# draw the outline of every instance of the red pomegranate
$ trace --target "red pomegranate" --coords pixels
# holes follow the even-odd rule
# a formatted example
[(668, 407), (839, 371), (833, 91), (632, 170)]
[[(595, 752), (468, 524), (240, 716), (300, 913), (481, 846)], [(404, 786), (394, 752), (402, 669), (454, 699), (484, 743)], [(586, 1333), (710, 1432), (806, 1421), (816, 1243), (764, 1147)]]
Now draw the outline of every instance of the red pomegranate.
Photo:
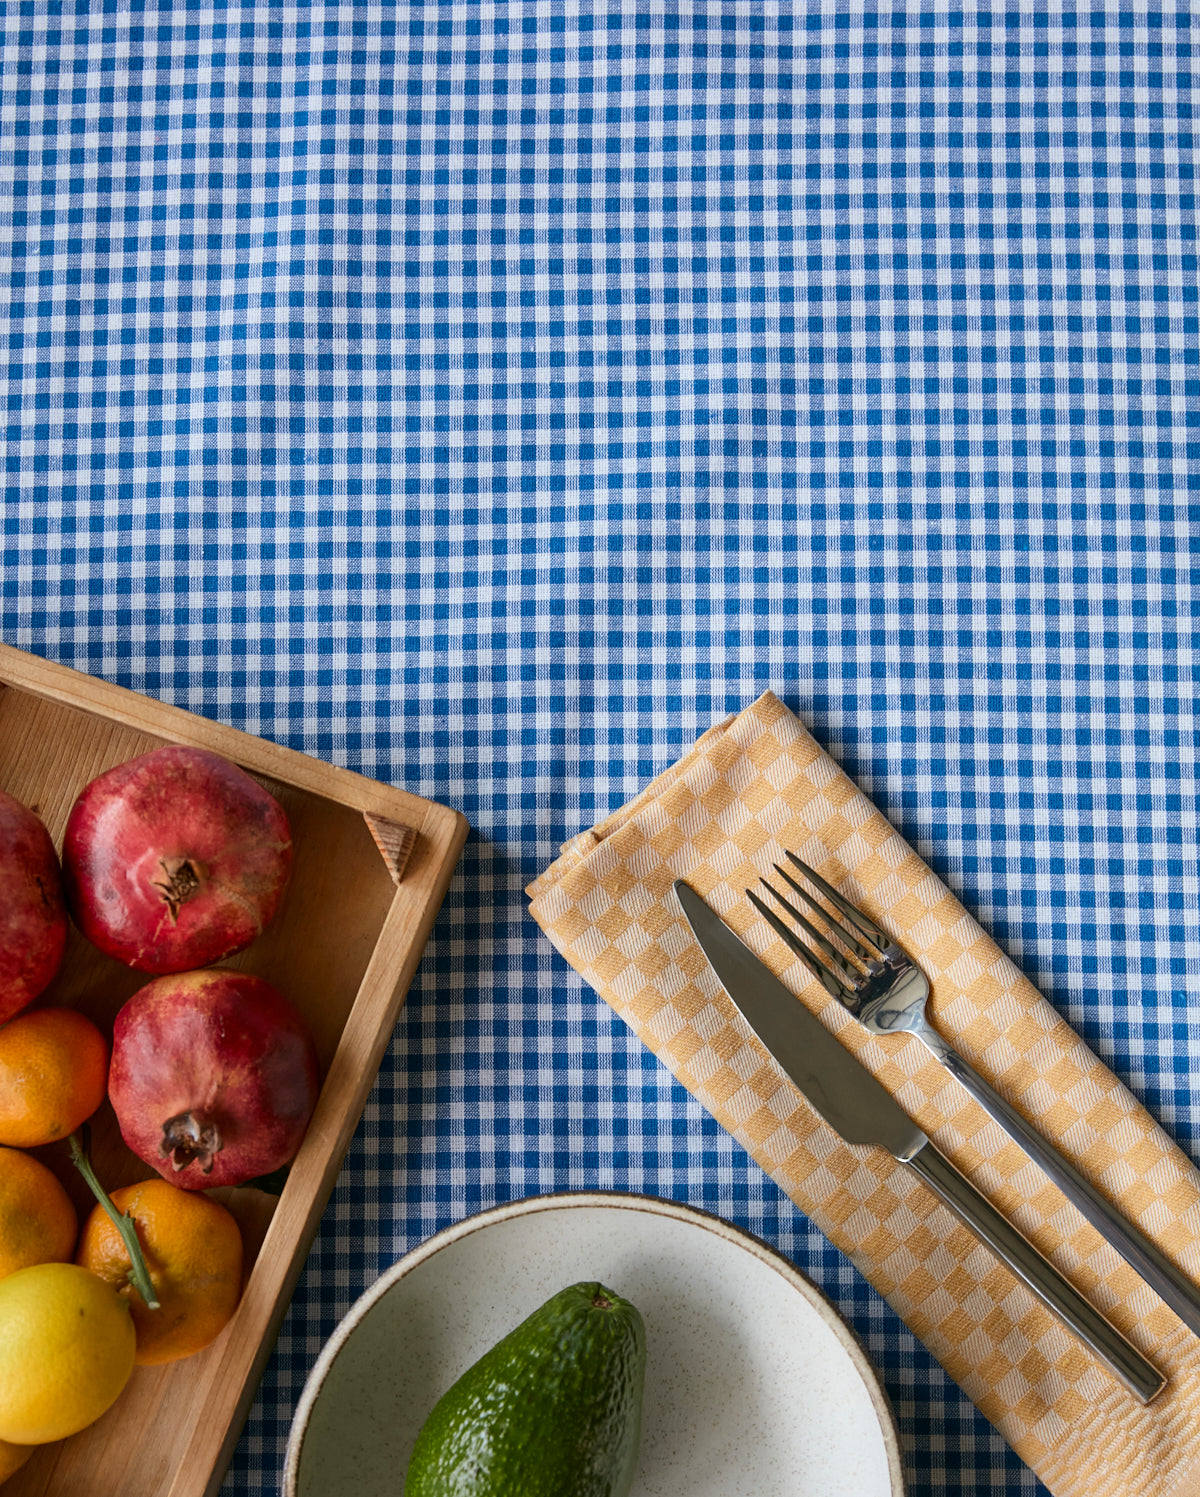
[(192, 1189), (239, 1184), (287, 1164), (299, 1148), (319, 1091), (319, 1069), (313, 1041), (299, 1013), (272, 985), (252, 975), (217, 968), (160, 977), (141, 988), (116, 1015), (108, 1093), (125, 1142), (141, 1159), (174, 1185)]
[(237, 766), (211, 751), (168, 745), (121, 764), (88, 783), (71, 810), (64, 839), (63, 866), (69, 908), (82, 933), (100, 949), (137, 970), (155, 974), (189, 970), (215, 962), (248, 946), (275, 914), (291, 871), (292, 843), (287, 819), (278, 801)]
[(62, 962), (68, 928), (59, 861), (50, 837), (38, 815), (11, 796), (0, 791), (0, 1023), (6, 1022), (29, 1005), (49, 984)]

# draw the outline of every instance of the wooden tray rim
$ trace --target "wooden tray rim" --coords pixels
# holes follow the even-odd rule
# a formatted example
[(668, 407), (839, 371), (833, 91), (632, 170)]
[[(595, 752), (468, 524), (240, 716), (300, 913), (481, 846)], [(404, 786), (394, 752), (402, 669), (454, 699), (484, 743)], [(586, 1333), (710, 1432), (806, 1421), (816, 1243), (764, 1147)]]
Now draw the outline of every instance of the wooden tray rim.
[(366, 813), (387, 817), (418, 828), (431, 812), (439, 812), (467, 824), (461, 813), (412, 793), (199, 714), (191, 710), (149, 698), (133, 690), (28, 653), (0, 641), (0, 683), (175, 743), (210, 748), (259, 773)]
[[(213, 1395), (180, 1454), (164, 1497), (216, 1497), (323, 1212), (392, 1035), (397, 1015), (418, 964), (470, 827), (456, 810), (241, 730), (0, 642), (0, 690), (7, 686), (154, 737), (218, 752), (254, 773), (361, 812), (412, 829), (416, 836), (328, 1068), (316, 1109), (261, 1246), (234, 1322), (242, 1334), (218, 1339), (219, 1363), (210, 1381)], [(292, 1182), (306, 1181), (304, 1193)]]

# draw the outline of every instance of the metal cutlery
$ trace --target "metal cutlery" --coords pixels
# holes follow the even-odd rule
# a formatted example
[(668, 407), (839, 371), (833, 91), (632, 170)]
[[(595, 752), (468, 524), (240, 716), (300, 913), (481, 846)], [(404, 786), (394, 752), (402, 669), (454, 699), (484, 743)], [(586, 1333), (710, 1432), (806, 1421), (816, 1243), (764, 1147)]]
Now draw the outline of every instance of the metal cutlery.
[(831, 1127), (849, 1144), (876, 1145), (913, 1170), (1080, 1339), (1140, 1402), (1147, 1403), (1165, 1386), (1165, 1377), (1063, 1277), (930, 1141), (875, 1078), (729, 928), (691, 887), (681, 880), (673, 885), (686, 918), (727, 994), (784, 1071)]
[(918, 1038), (1009, 1136), (1020, 1145), (1087, 1220), (1196, 1335), (1200, 1335), (1200, 1290), (1158, 1247), (1127, 1221), (1093, 1184), (950, 1045), (929, 1022), (926, 1009), (930, 988), (926, 975), (898, 943), (790, 850), (786, 857), (823, 899), (821, 903), (781, 865), (774, 865), (777, 875), (822, 923), (820, 927), (766, 879), (761, 880), (777, 904), (804, 933), (805, 939), (751, 889), (746, 891), (753, 904), (816, 977), (869, 1031), (881, 1035), (906, 1032)]

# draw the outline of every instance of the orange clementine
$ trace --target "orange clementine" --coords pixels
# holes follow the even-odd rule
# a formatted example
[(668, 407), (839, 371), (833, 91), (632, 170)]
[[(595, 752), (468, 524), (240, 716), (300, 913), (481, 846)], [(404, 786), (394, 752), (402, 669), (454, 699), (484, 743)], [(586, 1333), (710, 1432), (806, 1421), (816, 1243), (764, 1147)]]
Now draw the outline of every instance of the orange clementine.
[(30, 1148), (66, 1137), (95, 1112), (105, 1097), (109, 1047), (97, 1027), (82, 1014), (67, 1008), (49, 1007), (25, 1012), (0, 1028), (0, 1144)]
[(224, 1206), (200, 1192), (182, 1190), (156, 1177), (109, 1193), (118, 1210), (134, 1219), (152, 1285), (160, 1302), (158, 1309), (150, 1310), (130, 1281), (130, 1257), (114, 1224), (102, 1207), (97, 1206), (85, 1222), (75, 1261), (118, 1288), (129, 1302), (137, 1337), (136, 1362), (145, 1365), (167, 1362), (191, 1355), (209, 1345), (233, 1315), (241, 1295), (243, 1246), (237, 1221)]
[(38, 1263), (71, 1260), (78, 1229), (77, 1215), (67, 1192), (54, 1174), (38, 1160), (18, 1150), (0, 1146), (0, 1279), (18, 1269)]

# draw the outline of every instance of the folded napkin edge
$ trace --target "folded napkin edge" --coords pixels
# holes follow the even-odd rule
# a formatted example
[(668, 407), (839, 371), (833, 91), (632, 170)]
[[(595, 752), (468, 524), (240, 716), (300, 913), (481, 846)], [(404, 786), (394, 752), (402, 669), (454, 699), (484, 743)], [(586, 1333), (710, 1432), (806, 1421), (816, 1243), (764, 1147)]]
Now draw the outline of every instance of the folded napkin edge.
[[(901, 1216), (902, 1238), (882, 1277), (888, 1280), (897, 1265), (902, 1269), (889, 1294), (878, 1277), (886, 1265), (873, 1261), (877, 1245), (856, 1240), (856, 1221), (866, 1221), (874, 1205), (861, 1198), (858, 1187), (864, 1177), (835, 1179), (842, 1172), (828, 1168), (835, 1161), (822, 1143), (796, 1180), (783, 1180), (761, 1155), (769, 1140), (772, 1156), (785, 1140), (789, 1119), (779, 1116), (766, 1097), (759, 1097), (757, 1109), (747, 1087), (754, 1088), (754, 1080), (729, 1069), (729, 1026), (713, 1028), (713, 1013), (696, 1008), (689, 997), (682, 1005), (671, 999), (661, 1015), (669, 1030), (650, 1043), (649, 1028), (657, 1031), (661, 1024), (637, 998), (638, 982), (658, 985), (651, 967), (640, 964), (640, 942), (650, 938), (652, 947), (661, 922), (648, 923), (643, 931), (629, 929), (628, 938), (621, 933), (639, 921), (637, 896), (631, 905), (628, 896), (637, 884), (658, 886), (667, 876), (654, 859), (675, 861), (669, 840), (647, 857), (642, 853), (661, 830), (653, 817), (646, 839), (632, 835), (604, 857), (599, 851), (654, 802), (665, 796), (698, 759), (718, 745), (713, 761), (687, 788), (703, 799), (732, 774), (740, 797), (746, 802), (746, 826), (752, 829), (764, 803), (754, 795), (766, 793), (766, 780), (776, 783), (770, 767), (773, 755), (793, 756), (803, 816), (797, 810), (787, 832), (791, 837), (796, 819), (854, 875), (864, 861), (886, 851), (890, 872), (894, 871), (896, 847), (904, 847), (932, 880), (937, 877), (923, 860), (812, 737), (800, 720), (769, 690), (753, 704), (710, 728), (678, 762), (590, 830), (565, 843), (563, 852), (529, 888), (532, 915), (567, 961), (587, 979), (667, 1066), (713, 1114), (730, 1114), (718, 1118), (734, 1136), (750, 1128), (739, 1141), (822, 1231), (842, 1248), (890, 1302), (900, 1317), (913, 1327), (913, 1316), (933, 1315), (921, 1338), (953, 1377), (970, 1371), (962, 1359), (966, 1346), (954, 1329), (958, 1321), (975, 1320), (977, 1302), (986, 1311), (986, 1301), (978, 1299), (954, 1309), (959, 1296), (951, 1284), (939, 1289), (940, 1275), (930, 1276), (921, 1266), (929, 1243), (940, 1236), (940, 1229), (929, 1239), (928, 1230), (934, 1223), (918, 1210), (908, 1231)], [(1078, 1464), (1088, 1442), (1079, 1430), (1069, 1433), (1082, 1407), (1099, 1395), (1093, 1416), (1104, 1406), (1106, 1420), (1114, 1417), (1109, 1396), (1093, 1388), (1064, 1424), (1063, 1416), (1075, 1395), (1069, 1390), (1048, 1394), (1058, 1383), (1058, 1371), (1048, 1371), (1049, 1381), (1038, 1390), (1038, 1353), (1032, 1350), (1028, 1370), (1033, 1383), (1023, 1396), (1020, 1392), (1026, 1368), (1009, 1365), (999, 1348), (988, 1360), (988, 1384), (1003, 1407), (985, 1412), (1023, 1457), (1045, 1477), (1053, 1467), (1055, 1490), (1063, 1497), (1101, 1497), (1126, 1497), (1126, 1488), (1101, 1483), (1099, 1488), (1080, 1488)], [(1130, 1415), (1127, 1428), (1136, 1446), (1144, 1444), (1126, 1474), (1132, 1478), (1135, 1467), (1151, 1477), (1156, 1490), (1163, 1475), (1175, 1472), (1177, 1454), (1187, 1458), (1191, 1441), (1180, 1426), (1187, 1421), (1181, 1409), (1191, 1407), (1190, 1372), (1194, 1359), (1192, 1347), (1175, 1347), (1176, 1335), (1168, 1334), (1154, 1310), (1145, 1321), (1130, 1302), (1129, 1311), (1139, 1318), (1138, 1339), (1148, 1336), (1166, 1353), (1166, 1342), (1171, 1342), (1173, 1370), (1183, 1381), (1176, 1384), (1178, 1394), (1150, 1424)], [(1006, 965), (1002, 987), (1010, 991), (1018, 985), (1060, 1021), (1068, 1040), (1109, 1077), (1122, 1096), (1128, 1091), (1011, 962), (984, 929), (978, 928), (978, 935), (987, 940)], [(720, 883), (738, 863), (737, 838), (731, 834), (736, 818), (717, 833), (714, 819), (707, 821), (697, 807), (697, 826), (707, 825), (714, 840), (706, 842), (700, 851), (701, 865), (712, 869), (720, 863), (722, 845), (731, 860), (716, 877)], [(1139, 1128), (1148, 1126), (1153, 1135), (1144, 1141), (1150, 1145), (1159, 1139), (1173, 1159), (1159, 1161), (1177, 1166), (1182, 1159), (1195, 1174), (1195, 1168), (1130, 1092), (1127, 1098), (1137, 1111)], [(1200, 1477), (1200, 1462), (1190, 1462), (1170, 1497), (1200, 1497), (1191, 1474)], [(880, 885), (879, 891), (893, 917), (900, 914), (901, 890)], [(731, 798), (718, 794), (704, 801), (716, 818)], [(1126, 1299), (1123, 1290), (1109, 1282), (1103, 1292), (1105, 1300), (1115, 1293), (1114, 1307)], [(998, 1319), (978, 1326), (971, 1338), (991, 1334), (990, 1326), (1002, 1323), (1003, 1311)], [(575, 873), (576, 866), (595, 854), (599, 860), (589, 868)], [(1074, 1368), (1078, 1359), (1073, 1347), (1062, 1366)], [(943, 936), (950, 946), (961, 931), (946, 929)], [(800, 1154), (807, 1147), (798, 1136), (791, 1141)], [(679, 954), (665, 951), (658, 954), (670, 964)], [(992, 1292), (982, 1286), (996, 1283), (990, 1277), (979, 1284), (984, 1296)], [(805, 1204), (812, 1185), (818, 1188), (812, 1203)], [(1032, 1197), (1028, 1205), (1042, 1210), (1040, 1198)], [(973, 919), (964, 908), (965, 923), (974, 929)], [(956, 897), (938, 881), (951, 904)], [(951, 987), (961, 980), (961, 972), (951, 976)], [(697, 1055), (704, 1064), (698, 1071), (693, 1062)], [(917, 951), (917, 959), (929, 959), (929, 953)], [(735, 1102), (731, 1112), (721, 1101)], [(1117, 1427), (1126, 1421), (1124, 1416), (1115, 1420)], [(944, 1332), (951, 1341), (941, 1346)], [(927, 906), (921, 913), (934, 918)], [(561, 882), (556, 897), (548, 897)], [(1131, 1297), (1141, 1303), (1140, 1291)], [(1090, 1257), (1084, 1244), (1083, 1259)], [(968, 953), (961, 956), (969, 967)], [(720, 741), (729, 739), (728, 750)], [(940, 956), (937, 965), (946, 969)]]
[(713, 740), (723, 735), (743, 712), (769, 700), (778, 703), (784, 711), (788, 710), (769, 688), (751, 703), (710, 726), (679, 759), (651, 778), (641, 790), (590, 828), (580, 831), (561, 845), (558, 856), (534, 879), (525, 887), (525, 895), (533, 902), (560, 880), (567, 871), (614, 833), (634, 819), (644, 806), (656, 800), (674, 783), (685, 775), (692, 764), (708, 750)]

